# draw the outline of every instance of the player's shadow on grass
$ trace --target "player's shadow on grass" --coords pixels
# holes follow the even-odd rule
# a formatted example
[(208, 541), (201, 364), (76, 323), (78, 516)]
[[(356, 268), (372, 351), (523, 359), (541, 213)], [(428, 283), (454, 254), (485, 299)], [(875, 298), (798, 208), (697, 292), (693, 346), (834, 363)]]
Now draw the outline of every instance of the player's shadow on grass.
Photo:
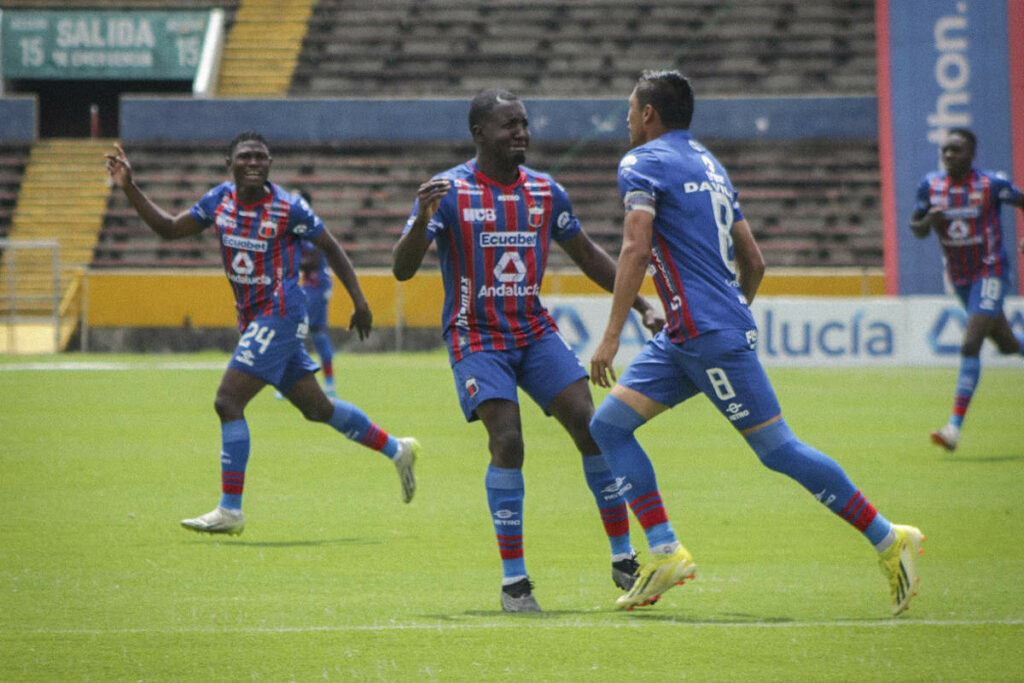
[(962, 464), (984, 464), (1008, 462), (1024, 461), (1024, 452), (1019, 454), (989, 455), (974, 457), (968, 455), (964, 456), (948, 455), (942, 458), (942, 462), (954, 462)]

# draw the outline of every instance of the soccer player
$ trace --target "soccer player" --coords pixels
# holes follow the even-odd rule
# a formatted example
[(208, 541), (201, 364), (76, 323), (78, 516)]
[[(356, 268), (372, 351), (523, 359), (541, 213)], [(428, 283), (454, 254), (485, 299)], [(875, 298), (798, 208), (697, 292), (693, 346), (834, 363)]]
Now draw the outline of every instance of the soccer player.
[(947, 424), (930, 435), (931, 442), (951, 452), (957, 447), (964, 418), (980, 377), (981, 365), (979, 356), (983, 340), (990, 338), (1002, 354), (1024, 354), (1024, 335), (1016, 336), (1003, 312), (1004, 300), (1009, 283), (1010, 266), (1004, 244), (1001, 210), (1003, 203), (1024, 208), (1024, 194), (1002, 175), (973, 168), (977, 144), (976, 137), (969, 129), (955, 128), (949, 131), (941, 145), (941, 158), (945, 171), (928, 172), (918, 187), (915, 207), (909, 226), (917, 237), (924, 238), (934, 229), (943, 251), (947, 276), (967, 313), (967, 326), (960, 350), (961, 362), (954, 394), (953, 408)]
[[(415, 275), (431, 242), (436, 242), (445, 290), (442, 324), (461, 408), (467, 421), (481, 420), (487, 432), (490, 461), (484, 482), (503, 569), (501, 604), (506, 612), (540, 611), (526, 567), (523, 548), (524, 450), (517, 385), (566, 429), (582, 456), (583, 473), (596, 501), (612, 549), (612, 579), (622, 590), (631, 586), (637, 565), (629, 534), (628, 514), (615, 481), (588, 429), (593, 406), (584, 366), (561, 337), (554, 322), (539, 297), (550, 241), (554, 239), (590, 279), (610, 291), (614, 280), (615, 262), (583, 232), (564, 189), (549, 175), (523, 166), (530, 138), (525, 106), (514, 94), (499, 89), (480, 92), (470, 104), (468, 120), (476, 151), (475, 158), (436, 176), (419, 187), (411, 215), (393, 251), (393, 272), (400, 282)], [(643, 297), (634, 297), (633, 305), (649, 328), (659, 329), (661, 322)]]
[(174, 216), (155, 204), (133, 181), (131, 164), (122, 148), (115, 144), (116, 153), (106, 155), (106, 167), (114, 183), (121, 188), (143, 221), (162, 238), (171, 239), (197, 234), (214, 224), (218, 234), (225, 271), (235, 296), (239, 328), (243, 332), (218, 388), (214, 405), (221, 424), (222, 495), (218, 507), (206, 514), (180, 522), (185, 528), (199, 532), (239, 535), (245, 527), (241, 507), (246, 468), (250, 452), (250, 433), (243, 409), (267, 383), (276, 386), (309, 421), (324, 422), (351, 439), (385, 455), (398, 470), (404, 502), (410, 502), (415, 492), (414, 464), (420, 449), (414, 438), (396, 438), (377, 426), (356, 405), (326, 396), (313, 375), (318, 368), (304, 348), (308, 325), (305, 298), (298, 285), (300, 245), (308, 241), (324, 253), (329, 265), (350, 294), (354, 307), (349, 326), (363, 339), (371, 332), (372, 316), (348, 256), (305, 201), (268, 180), (272, 160), (267, 143), (258, 132), (242, 132), (230, 142), (226, 163), (232, 179), (213, 187), (190, 209)]
[(650, 551), (631, 590), (616, 601), (624, 610), (654, 603), (665, 590), (695, 575), (695, 561), (678, 540), (663, 504), (652, 463), (634, 435), (636, 429), (657, 415), (699, 393), (705, 394), (746, 440), (764, 465), (796, 480), (825, 505), (860, 531), (879, 553), (880, 567), (889, 580), (894, 615), (906, 609), (917, 580), (916, 557), (924, 537), (917, 528), (890, 524), (861, 493), (834, 460), (799, 440), (784, 421), (778, 400), (756, 354), (757, 330), (749, 308), (766, 268), (726, 172), (713, 155), (688, 132), (695, 102), (689, 81), (676, 71), (645, 71), (629, 97), (628, 124), (632, 148), (619, 163), (618, 180), (625, 207), (624, 233), (608, 326), (591, 360), (592, 382), (608, 388), (616, 379), (613, 364), (628, 311), (649, 266), (653, 265), (656, 286), (666, 311), (667, 325), (642, 349), (595, 412), (590, 429), (616, 478), (622, 478), (621, 491), (645, 531)]
[[(312, 243), (303, 240), (300, 244), (301, 252), (300, 270), (301, 276), (300, 283), (307, 298), (307, 311), (309, 318), (309, 336), (320, 358), (320, 363), (323, 374), (325, 392), (329, 398), (336, 398), (336, 392), (333, 365), (333, 348), (328, 329), (328, 305), (333, 292), (333, 284), (330, 271), (324, 254)], [(294, 191), (310, 206), (312, 202), (311, 194), (304, 189)], [(276, 398), (283, 399), (284, 395), (277, 391)]]

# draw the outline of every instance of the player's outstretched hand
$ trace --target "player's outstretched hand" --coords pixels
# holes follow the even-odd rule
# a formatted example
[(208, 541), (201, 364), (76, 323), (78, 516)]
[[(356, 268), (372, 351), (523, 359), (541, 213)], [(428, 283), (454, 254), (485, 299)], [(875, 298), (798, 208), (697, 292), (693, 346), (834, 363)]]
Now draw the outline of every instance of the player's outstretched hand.
[(613, 366), (613, 362), (619, 346), (617, 338), (611, 341), (604, 339), (599, 345), (591, 359), (591, 382), (596, 385), (607, 388), (611, 387), (615, 383), (617, 378)]
[(665, 318), (661, 316), (652, 308), (648, 308), (644, 313), (642, 323), (646, 329), (650, 331), (652, 335), (655, 335), (663, 329), (666, 322)]
[(114, 143), (115, 154), (105, 153), (106, 163), (106, 168), (110, 176), (114, 183), (123, 189), (132, 181), (132, 171), (131, 166), (123, 149), (118, 143)]
[(366, 339), (370, 334), (372, 326), (372, 314), (367, 304), (355, 309), (350, 319), (349, 330), (355, 329), (359, 336), (360, 340)]

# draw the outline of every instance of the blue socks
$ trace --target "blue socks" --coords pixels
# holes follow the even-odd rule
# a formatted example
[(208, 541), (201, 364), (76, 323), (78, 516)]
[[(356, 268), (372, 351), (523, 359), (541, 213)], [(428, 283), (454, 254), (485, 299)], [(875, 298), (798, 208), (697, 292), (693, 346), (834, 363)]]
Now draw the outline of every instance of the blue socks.
[(603, 525), (610, 542), (613, 562), (634, 555), (629, 534), (629, 521), (627, 505), (619, 493), (617, 483), (602, 454), (582, 456), (585, 480), (593, 495), (601, 515)]
[(798, 482), (831, 510), (862, 532), (873, 545), (877, 545), (889, 532), (891, 525), (856, 488), (839, 465), (833, 459), (800, 441), (784, 421), (780, 420), (746, 436), (746, 440), (766, 467), (786, 475)]
[(523, 547), (523, 503), (525, 492), (524, 481), (521, 469), (499, 468), (489, 464), (485, 479), (485, 485), (489, 507), (496, 536), (503, 569), (503, 583), (507, 585), (527, 576)]
[(245, 418), (221, 424), (222, 446), (220, 457), (221, 466), (222, 492), (220, 506), (240, 511), (244, 486), (245, 474), (250, 451), (250, 439), (249, 430)]
[(350, 403), (337, 398), (333, 399), (334, 411), (328, 423), (348, 438), (374, 450), (380, 451), (392, 460), (398, 452), (399, 446), (398, 440), (374, 424), (361, 409)]
[(627, 501), (644, 530), (650, 548), (676, 542), (676, 537), (663, 506), (654, 470), (649, 458), (634, 436), (634, 431), (646, 421), (625, 403), (610, 394), (603, 401), (596, 411), (590, 425), (592, 435), (599, 446), (611, 470), (618, 477), (622, 477), (619, 493)]
[(954, 397), (954, 404), (949, 423), (958, 428), (962, 427), (963, 421), (980, 376), (981, 365), (980, 358), (976, 356), (962, 356)]

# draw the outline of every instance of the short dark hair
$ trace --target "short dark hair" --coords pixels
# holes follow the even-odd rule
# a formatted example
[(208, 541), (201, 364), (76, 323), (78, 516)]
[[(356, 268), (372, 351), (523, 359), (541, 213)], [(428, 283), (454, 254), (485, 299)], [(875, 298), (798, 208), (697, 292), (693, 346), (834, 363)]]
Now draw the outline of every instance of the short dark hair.
[(253, 131), (243, 131), (235, 136), (230, 143), (228, 151), (228, 158), (231, 158), (237, 146), (243, 142), (250, 141), (260, 142), (269, 149), (269, 146), (266, 140), (260, 133)]
[(694, 92), (688, 79), (676, 70), (645, 70), (639, 78), (635, 89), (640, 109), (649, 104), (657, 111), (662, 123), (669, 129), (688, 129), (691, 124), (694, 108)]
[(970, 129), (960, 127), (949, 129), (947, 135), (953, 135), (955, 134), (960, 136), (967, 140), (971, 147), (972, 152), (976, 152), (977, 148), (977, 139), (975, 134)]
[(513, 93), (506, 90), (498, 89), (488, 89), (480, 92), (475, 96), (471, 102), (468, 117), (469, 128), (471, 132), (487, 118), (496, 106), (511, 101), (518, 101), (518, 96)]

